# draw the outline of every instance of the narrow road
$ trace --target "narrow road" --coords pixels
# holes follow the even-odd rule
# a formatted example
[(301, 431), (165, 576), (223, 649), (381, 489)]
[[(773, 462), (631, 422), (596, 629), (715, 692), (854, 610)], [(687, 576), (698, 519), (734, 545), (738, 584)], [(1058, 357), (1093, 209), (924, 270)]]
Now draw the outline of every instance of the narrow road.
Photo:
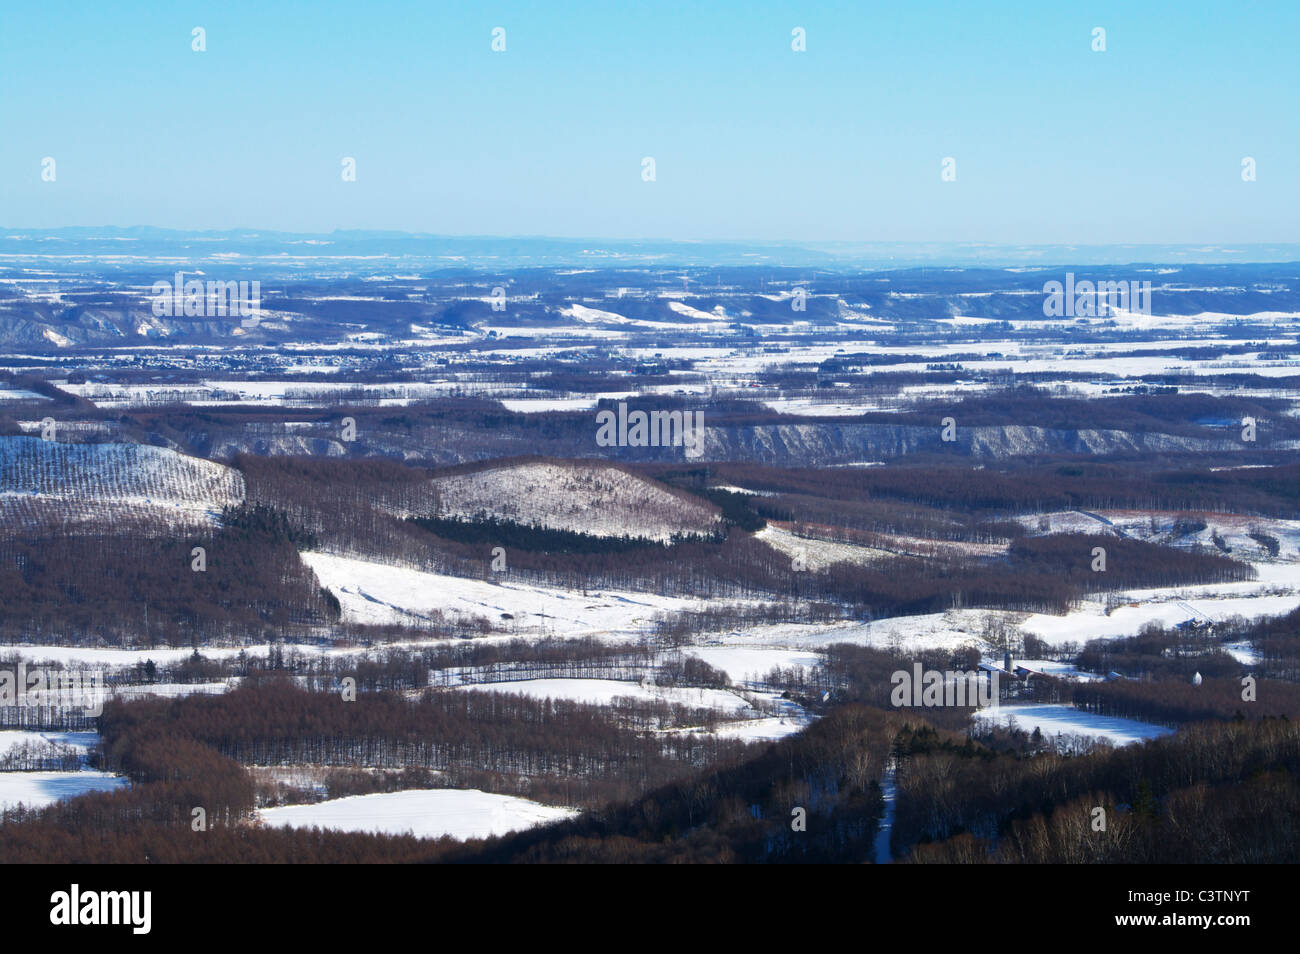
[(1114, 530), (1120, 537), (1125, 537), (1126, 533), (1123, 529), (1117, 526), (1110, 520), (1098, 514), (1086, 511), (1075, 509), (1074, 512), (1100, 522)]
[(894, 822), (896, 803), (896, 782), (897, 762), (891, 757), (881, 781), (884, 803), (884, 813), (874, 843), (874, 860), (876, 864), (887, 864), (892, 863), (890, 843), (892, 828)]

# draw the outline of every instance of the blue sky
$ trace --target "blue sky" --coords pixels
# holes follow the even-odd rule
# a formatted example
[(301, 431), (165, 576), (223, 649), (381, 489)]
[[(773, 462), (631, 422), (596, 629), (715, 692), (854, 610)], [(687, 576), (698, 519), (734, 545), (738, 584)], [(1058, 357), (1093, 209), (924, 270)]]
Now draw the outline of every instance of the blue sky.
[[(1300, 242), (1300, 3), (765, 3), (249, 3), (117, 3), (2, 4), (0, 22), (0, 226), (137, 225), (306, 231), (369, 228), (456, 234), (640, 238), (1051, 243)], [(340, 180), (344, 156), (357, 158), (357, 182)], [(791, 29), (806, 29), (807, 53), (791, 51)], [(491, 29), (506, 28), (506, 52), (491, 52)], [(207, 52), (190, 50), (194, 26), (206, 29)], [(1245, 155), (1257, 160), (1257, 182), (1240, 179)], [(943, 157), (956, 158), (956, 182), (940, 180)], [(55, 157), (57, 181), (41, 181), (41, 160)], [(1091, 51), (1091, 31), (1106, 28), (1106, 53)], [(655, 157), (657, 181), (641, 180), (645, 156)]]

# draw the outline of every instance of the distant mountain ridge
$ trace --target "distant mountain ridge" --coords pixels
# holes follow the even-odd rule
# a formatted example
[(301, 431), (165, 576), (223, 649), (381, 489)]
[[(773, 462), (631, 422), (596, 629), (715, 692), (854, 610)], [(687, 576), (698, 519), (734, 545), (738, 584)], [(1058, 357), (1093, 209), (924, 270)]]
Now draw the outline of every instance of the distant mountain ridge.
[[(0, 228), (0, 270), (24, 257), (40, 258), (43, 266), (61, 272), (84, 271), (87, 263), (63, 258), (69, 254), (108, 258), (113, 261), (186, 258), (193, 263), (226, 261), (232, 256), (255, 259), (276, 256), (288, 273), (325, 253), (333, 259), (351, 259), (348, 270), (354, 274), (363, 264), (375, 274), (391, 273), (393, 267), (496, 269), (529, 267), (708, 266), (765, 265), (844, 268), (897, 268), (909, 265), (1009, 267), (1026, 265), (1043, 267), (1067, 263), (1095, 265), (1162, 262), (1177, 264), (1300, 262), (1300, 243), (1283, 244), (1081, 245), (1008, 245), (995, 243), (758, 241), (577, 238), (534, 236), (457, 236), (372, 230), (338, 230), (328, 233), (300, 233), (246, 228), (214, 231), (180, 230), (142, 226), (105, 226), (46, 229)], [(323, 274), (318, 260), (310, 268), (314, 275)]]

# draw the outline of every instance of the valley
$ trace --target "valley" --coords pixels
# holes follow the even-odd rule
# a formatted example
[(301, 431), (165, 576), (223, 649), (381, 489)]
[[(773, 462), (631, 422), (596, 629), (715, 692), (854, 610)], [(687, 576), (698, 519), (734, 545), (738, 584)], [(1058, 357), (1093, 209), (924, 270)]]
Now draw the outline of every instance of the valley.
[[(433, 267), (414, 258), (396, 272), (322, 259), (261, 273), (263, 315), (255, 324), (152, 313), (147, 255), (112, 273), (33, 254), (0, 260), (0, 546), (0, 663), (103, 673), (108, 702), (92, 733), (58, 710), (6, 712), (0, 757), (21, 768), (0, 773), (1, 836), (19, 839), (95, 811), (133, 838), (157, 838), (201, 801), (218, 828), (257, 834), (272, 855), (306, 825), (323, 828), (322, 857), (359, 837), (374, 858), (459, 858), (547, 852), (552, 830), (602, 857), (615, 842), (584, 813), (646, 811), (618, 835), (638, 845), (643, 819), (687, 811), (681, 850), (700, 851), (690, 786), (751, 791), (755, 812), (744, 825), (723, 796), (699, 796), (708, 830), (749, 860), (923, 858), (1006, 819), (917, 828), (919, 782), (951, 746), (978, 745), (987, 758), (1065, 759), (1100, 768), (1128, 747), (1177, 746), (1200, 720), (1255, 718), (1230, 687), (1259, 681), (1261, 719), (1296, 711), (1300, 623), (1300, 274), (1287, 265), (1070, 266), (1076, 272), (1151, 281), (1152, 313), (1047, 314), (1042, 288), (1065, 268), (601, 265), (590, 269)], [(759, 805), (808, 797), (809, 776), (764, 777), (768, 762), (795, 753), (833, 765), (846, 786), (822, 810), (854, 817), (853, 834), (794, 847)], [(992, 707), (900, 708), (888, 702), (889, 672), (920, 666), (998, 678)], [(831, 751), (850, 723), (863, 741), (856, 755)], [(897, 815), (874, 846), (887, 783)], [(632, 440), (634, 410), (665, 438)], [(232, 281), (252, 272), (211, 261), (203, 270)], [(689, 441), (673, 437), (670, 421), (700, 421)], [(233, 852), (233, 841), (180, 851)]]

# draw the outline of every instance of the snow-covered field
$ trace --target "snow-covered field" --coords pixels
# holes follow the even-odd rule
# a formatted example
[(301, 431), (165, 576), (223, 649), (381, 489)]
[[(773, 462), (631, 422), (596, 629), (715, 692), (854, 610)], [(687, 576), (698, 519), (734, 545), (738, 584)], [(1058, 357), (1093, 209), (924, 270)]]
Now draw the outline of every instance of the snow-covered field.
[(749, 742), (759, 742), (778, 741), (800, 731), (808, 725), (810, 720), (802, 720), (786, 717), (768, 717), (760, 719), (735, 721), (722, 724), (716, 727), (712, 734), (721, 739), (734, 739)]
[(851, 544), (801, 537), (772, 523), (768, 524), (754, 535), (793, 560), (801, 561), (802, 568), (814, 572), (822, 570), (835, 563), (844, 562), (856, 564), (868, 564), (893, 557), (889, 551)]
[(985, 621), (990, 615), (1013, 616), (999, 611), (971, 610), (955, 610), (942, 613), (896, 617), (866, 622), (765, 624), (716, 635), (710, 642), (729, 648), (752, 648), (809, 651), (840, 643), (900, 650), (931, 649), (953, 649), (983, 645), (979, 637)]
[(809, 398), (783, 398), (764, 402), (766, 406), (772, 410), (785, 414), (808, 416), (857, 416), (874, 409), (871, 405), (822, 401)]
[[(1300, 566), (1295, 565), (1300, 559), (1300, 521), (1232, 514), (1158, 511), (1100, 510), (1095, 512), (1075, 511), (1060, 511), (1017, 518), (1030, 532), (1107, 534), (1116, 533), (1132, 538), (1179, 547), (1215, 550), (1215, 535), (1229, 548), (1229, 555), (1239, 559), (1263, 561), (1258, 567), (1262, 577), (1272, 571), (1275, 578), (1288, 572), (1284, 570), (1269, 570), (1269, 565), (1285, 567), (1291, 561), (1290, 583), (1300, 582)], [(1279, 544), (1278, 558), (1270, 558), (1265, 547), (1251, 533), (1262, 533), (1273, 537)]]
[(564, 589), (509, 582), (496, 583), (420, 571), (315, 552), (305, 552), (301, 556), (323, 584), (339, 598), (345, 622), (378, 624), (419, 620), (436, 611), (451, 617), (486, 617), (499, 624), (503, 613), (513, 617), (512, 625), (522, 633), (542, 633), (565, 636), (610, 634), (628, 637), (644, 634), (656, 613), (705, 609), (708, 601), (664, 597), (642, 592), (599, 591), (588, 594)]
[(1024, 634), (1037, 636), (1054, 647), (1072, 641), (1081, 646), (1090, 639), (1135, 636), (1148, 622), (1170, 627), (1191, 619), (1225, 620), (1238, 615), (1249, 620), (1289, 613), (1300, 605), (1300, 567), (1292, 563), (1256, 564), (1261, 579), (1248, 582), (1130, 591), (1116, 596), (1124, 602), (1107, 614), (1104, 600), (1086, 600), (1065, 616), (975, 609), (890, 618), (860, 623), (766, 625), (719, 635), (714, 641), (730, 648), (747, 647), (798, 650), (816, 649), (839, 642), (894, 650), (986, 648), (981, 636), (988, 620), (1000, 620)]
[(0, 387), (0, 403), (31, 401), (47, 401), (51, 400), (50, 398), (25, 389), (17, 388), (8, 388)]
[(127, 778), (87, 769), (71, 772), (46, 771), (42, 772), (0, 772), (0, 808), (14, 807), (20, 803), (30, 808), (44, 807), (57, 801), (95, 791), (105, 791), (127, 786)]
[[(463, 382), (450, 377), (443, 380), (395, 383), (330, 382), (283, 380), (208, 380), (177, 387), (124, 384), (59, 384), (60, 389), (90, 401), (98, 407), (119, 409), (177, 402), (198, 406), (245, 405), (250, 403), (271, 406), (289, 405), (307, 407), (333, 403), (360, 394), (366, 401), (389, 406), (399, 406), (452, 393), (477, 393), (520, 390), (519, 386)], [(341, 369), (312, 367), (305, 370), (335, 372)], [(417, 343), (424, 348), (430, 342), (422, 340)]]
[(469, 691), (486, 691), (603, 705), (608, 704), (619, 698), (630, 698), (645, 702), (661, 701), (695, 708), (712, 709), (728, 715), (741, 715), (752, 708), (747, 701), (734, 693), (725, 690), (697, 688), (656, 687), (637, 683), (603, 679), (537, 679), (516, 681), (460, 685), (457, 689)]
[[(1254, 563), (1260, 577), (1256, 581), (1137, 590), (1114, 594), (1108, 614), (1106, 598), (1085, 600), (1064, 616), (979, 609), (953, 610), (941, 613), (894, 617), (861, 623), (759, 625), (712, 636), (709, 642), (730, 652), (758, 650), (799, 654), (839, 642), (903, 652), (930, 649), (988, 648), (982, 636), (989, 622), (1001, 622), (1014, 632), (1038, 637), (1054, 647), (1071, 642), (1081, 646), (1091, 639), (1134, 636), (1149, 622), (1171, 627), (1192, 619), (1223, 621), (1238, 616), (1250, 621), (1285, 614), (1300, 606), (1300, 564), (1289, 562)], [(714, 645), (689, 649), (736, 679), (736, 664), (724, 662)], [(770, 670), (752, 668), (760, 659), (739, 664), (746, 675)], [(1236, 649), (1248, 660), (1250, 648), (1242, 645)]]
[[(160, 665), (178, 663), (192, 656), (193, 648), (112, 649), (87, 647), (18, 644), (14, 645), (0, 645), (0, 661), (16, 660), (30, 663), (54, 663), (62, 665), (83, 665), (91, 667), (108, 668), (136, 666), (150, 660)], [(249, 655), (265, 656), (269, 650), (269, 644), (242, 648), (204, 646), (200, 651), (204, 657), (217, 659), (232, 658), (245, 650)]]
[(712, 667), (725, 673), (732, 683), (738, 685), (762, 680), (773, 668), (788, 669), (810, 669), (820, 664), (820, 657), (814, 653), (796, 650), (723, 646), (695, 646), (685, 648), (684, 652), (700, 659)]
[(179, 698), (190, 695), (201, 694), (219, 694), (229, 691), (233, 686), (226, 682), (211, 682), (207, 683), (160, 683), (114, 687), (113, 696), (128, 700), (150, 697)]
[(448, 836), (461, 840), (497, 836), (575, 816), (577, 811), (544, 805), (517, 797), (487, 793), (477, 790), (433, 789), (364, 795), (331, 800), (314, 804), (264, 809), (258, 814), (265, 824), (278, 827), (318, 827), (343, 831), (394, 834), (410, 833), (425, 838)]
[(0, 756), (13, 749), (23, 745), (38, 745), (44, 742), (52, 742), (72, 748), (84, 756), (98, 741), (98, 733), (92, 731), (87, 732), (40, 731), (18, 730), (0, 730)]
[(521, 413), (541, 413), (555, 411), (574, 411), (593, 410), (597, 403), (597, 397), (593, 395), (589, 397), (577, 398), (543, 398), (505, 399), (500, 402), (508, 410)]
[(1060, 734), (1088, 736), (1105, 739), (1116, 745), (1125, 745), (1170, 734), (1174, 731), (1167, 727), (1134, 720), (1090, 713), (1066, 705), (1046, 704), (1031, 704), (976, 709), (975, 718), (1004, 725), (1013, 723), (1017, 727), (1031, 734), (1037, 727), (1046, 738)]
[[(1052, 646), (1074, 641), (1081, 646), (1090, 639), (1134, 636), (1149, 622), (1168, 628), (1190, 620), (1222, 621), (1238, 615), (1248, 620), (1287, 614), (1300, 606), (1300, 591), (1283, 594), (1258, 592), (1254, 595), (1233, 595), (1233, 587), (1252, 587), (1259, 592), (1265, 584), (1248, 584), (1226, 584), (1216, 587), (1138, 591), (1120, 595), (1129, 601), (1113, 609), (1108, 616), (1104, 602), (1094, 600), (1084, 601), (1077, 609), (1063, 616), (1032, 614), (1020, 624), (1021, 632), (1039, 637)], [(1216, 589), (1225, 595), (1212, 595)]]

